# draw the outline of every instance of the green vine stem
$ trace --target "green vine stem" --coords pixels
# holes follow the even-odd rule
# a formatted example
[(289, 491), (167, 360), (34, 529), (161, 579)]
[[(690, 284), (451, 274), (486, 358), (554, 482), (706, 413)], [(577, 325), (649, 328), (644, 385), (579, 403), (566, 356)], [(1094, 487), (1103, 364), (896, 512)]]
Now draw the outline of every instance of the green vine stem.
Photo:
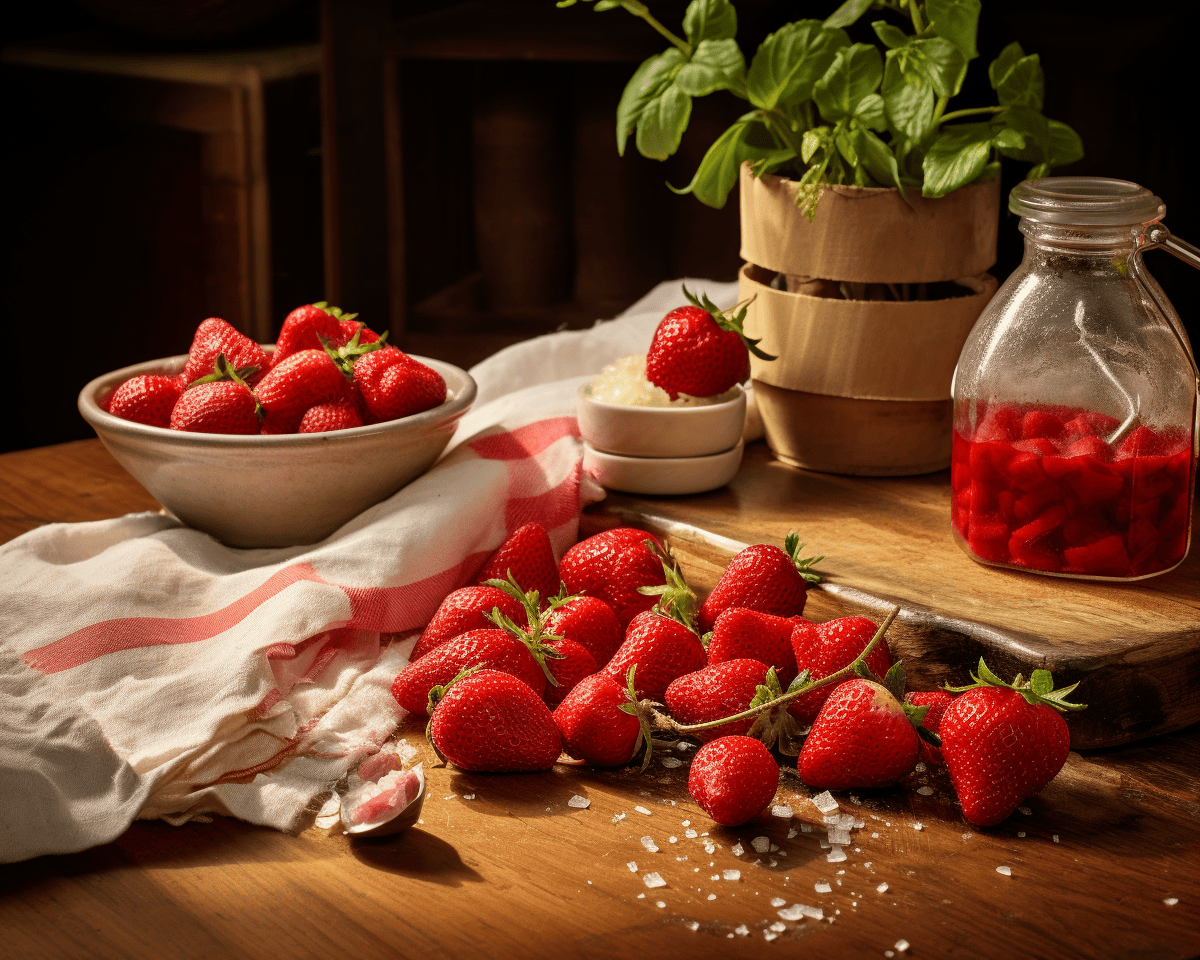
[(653, 710), (653, 727), (657, 731), (688, 735), (714, 728), (733, 721), (752, 718), (793, 702), (816, 689), (857, 675), (857, 669), (878, 645), (885, 633), (900, 611), (899, 606), (893, 606), (871, 640), (854, 661), (837, 671), (819, 679), (807, 681), (776, 699), (727, 717), (698, 724), (684, 725), (678, 724), (673, 718)]

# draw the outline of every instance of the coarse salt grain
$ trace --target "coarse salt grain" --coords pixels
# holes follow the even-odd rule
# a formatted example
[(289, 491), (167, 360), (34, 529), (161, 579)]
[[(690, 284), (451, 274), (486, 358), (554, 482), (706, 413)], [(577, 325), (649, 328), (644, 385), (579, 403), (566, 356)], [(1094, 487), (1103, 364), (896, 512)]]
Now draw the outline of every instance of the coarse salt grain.
[(764, 939), (768, 941), (772, 941), (777, 938), (777, 934), (768, 930), (764, 932)]
[(664, 756), (660, 761), (663, 767), (672, 769), (680, 767), (683, 761), (678, 758), (669, 756)]
[(998, 866), (995, 871), (1005, 876), (1011, 876), (1011, 867), (1004, 865), (1006, 866)]
[(1170, 906), (1174, 906), (1178, 904), (1178, 898), (1171, 897), (1163, 900), (1164, 904)]
[(824, 894), (830, 893), (833, 890), (829, 882), (821, 881), (814, 884), (814, 888), (816, 892)]
[(923, 824), (920, 822), (915, 822), (913, 825), (913, 829), (917, 831), (923, 830)]
[(827, 862), (833, 863), (846, 861), (847, 857), (842, 846), (835, 846), (827, 856)]
[(699, 928), (699, 921), (691, 921), (686, 924), (687, 927), (693, 931), (697, 931)]
[(627, 863), (627, 867), (631, 872), (636, 873), (638, 870), (638, 866), (636, 862), (631, 861)]
[(717, 899), (716, 895), (715, 894), (712, 894), (708, 895), (707, 900), (711, 901)]
[(749, 928), (744, 924), (740, 924), (734, 931), (737, 935), (742, 936), (748, 936), (750, 932)]
[(645, 807), (640, 805), (635, 806), (635, 812), (648, 816), (652, 815), (651, 811)]
[(1017, 808), (1021, 814), (1028, 816), (1032, 814), (1031, 808), (1025, 806), (1021, 806)]
[(714, 874), (709, 878), (713, 881), (718, 881), (722, 878), (720, 874)]
[(666, 886), (666, 882), (658, 872), (651, 872), (643, 875), (643, 880), (646, 886), (651, 889)]
[(923, 796), (931, 796), (934, 792), (933, 788), (928, 786), (922, 786), (917, 789), (917, 793)]
[(685, 831), (685, 837), (692, 839), (698, 836), (697, 832), (693, 829), (689, 828)]
[(971, 839), (974, 834), (970, 832), (962, 834), (962, 839), (965, 841)]
[(901, 939), (894, 944), (894, 949), (899, 953), (903, 953), (907, 951), (910, 945), (908, 941)]
[(676, 836), (669, 836), (668, 841), (672, 844), (677, 843), (678, 839)]
[(473, 801), (477, 796), (473, 793), (469, 794), (464, 794), (462, 799), (469, 801)]
[(1052, 834), (1052, 840), (1055, 844), (1060, 842), (1060, 838), (1058, 834), (1054, 834), (1053, 836)]
[(1026, 837), (1026, 832), (1024, 831), (1018, 831), (1017, 836), (1018, 838), (1022, 838)]
[(666, 907), (666, 903), (664, 901), (658, 900), (660, 901), (656, 901), (656, 906), (661, 909)]
[[(585, 809), (590, 807), (591, 802), (590, 800), (579, 795), (573, 795), (567, 802), (569, 807), (580, 809)], [(473, 798), (474, 794), (470, 796)]]
[(613, 816), (612, 821), (613, 823), (617, 823), (626, 818), (626, 814), (622, 812)]
[(812, 798), (812, 802), (821, 813), (827, 814), (840, 809), (839, 804), (829, 791), (825, 791)]
[(881, 894), (886, 892), (890, 888), (886, 882), (881, 882), (876, 888), (877, 892)]
[(710, 842), (705, 842), (704, 849), (706, 853), (712, 855), (715, 851), (715, 846)]
[(736, 869), (726, 869), (721, 872), (726, 881), (739, 881), (741, 876), (741, 871)]
[[(769, 929), (777, 933), (781, 933), (787, 931), (787, 926), (783, 922), (777, 921), (769, 925)], [(780, 901), (781, 905), (784, 901)]]
[(834, 827), (829, 827), (827, 838), (831, 844), (846, 845), (851, 842), (851, 836), (849, 831)]
[(643, 836), (640, 841), (644, 848), (648, 851), (652, 853), (658, 852), (659, 849), (652, 838), (649, 836)]
[(914, 770), (918, 773), (922, 773), (926, 772), (927, 768), (923, 761), (916, 764)]
[(813, 828), (812, 824), (804, 821), (801, 825), (801, 832), (806, 833), (811, 833)]
[(793, 817), (793, 810), (791, 806), (777, 804), (772, 806), (771, 814), (776, 817), (786, 819)]
[(796, 921), (803, 919), (805, 915), (802, 904), (795, 904), (791, 907), (781, 909), (777, 911), (778, 916), (783, 920)]
[(765, 853), (769, 851), (771, 845), (768, 837), (764, 836), (759, 836), (752, 839), (751, 844), (755, 851), (759, 853)]
[(797, 830), (795, 826), (794, 826), (789, 829), (787, 836), (788, 839), (793, 839), (797, 834)]

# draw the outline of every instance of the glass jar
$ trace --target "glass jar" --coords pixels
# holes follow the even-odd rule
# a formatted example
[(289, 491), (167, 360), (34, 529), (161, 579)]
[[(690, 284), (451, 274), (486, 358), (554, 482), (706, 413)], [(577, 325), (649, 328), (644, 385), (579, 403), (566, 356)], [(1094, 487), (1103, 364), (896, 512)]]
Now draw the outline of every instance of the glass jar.
[(960, 355), (953, 382), (952, 526), (957, 541), (970, 556), (983, 563), (1059, 576), (1103, 580), (1134, 580), (1167, 572), (1183, 561), (1189, 549), (1198, 443), (1198, 370), (1181, 320), (1142, 263), (1142, 252), (1159, 246), (1200, 267), (1200, 251), (1170, 235), (1159, 223), (1166, 206), (1145, 188), (1120, 180), (1079, 177), (1026, 181), (1011, 191), (1010, 206), (1026, 239), (1024, 261), (1000, 288), (975, 325)]

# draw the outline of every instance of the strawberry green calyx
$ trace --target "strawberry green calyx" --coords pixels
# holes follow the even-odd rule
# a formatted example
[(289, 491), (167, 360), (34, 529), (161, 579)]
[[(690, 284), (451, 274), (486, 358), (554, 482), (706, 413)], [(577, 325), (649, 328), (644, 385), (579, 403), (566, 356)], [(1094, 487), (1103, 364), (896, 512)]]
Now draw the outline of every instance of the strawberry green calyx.
[(645, 544), (655, 556), (661, 560), (666, 583), (659, 585), (638, 587), (638, 593), (649, 596), (656, 596), (660, 598), (653, 609), (657, 612), (675, 620), (696, 633), (696, 614), (699, 608), (699, 601), (693, 590), (688, 586), (674, 562), (660, 552), (658, 545), (654, 541), (647, 539)]
[(644, 747), (643, 758), (639, 768), (639, 772), (645, 771), (651, 759), (653, 750), (652, 730), (671, 730), (671, 721), (654, 708), (659, 705), (649, 700), (639, 700), (634, 683), (636, 664), (630, 666), (626, 676), (627, 682), (625, 690), (626, 702), (619, 705), (618, 709), (637, 718), (640, 726), (639, 732), (632, 749), (631, 759)]
[(824, 555), (819, 556), (802, 558), (799, 553), (806, 547), (805, 543), (800, 542), (798, 532), (793, 530), (786, 535), (784, 542), (784, 550), (795, 565), (800, 576), (805, 580), (812, 583), (820, 583), (820, 575), (810, 568), (824, 559)]
[(355, 319), (358, 315), (357, 313), (346, 313), (336, 306), (330, 306), (326, 301), (322, 301), (311, 304), (312, 306), (324, 311), (342, 322)]
[(905, 698), (905, 688), (906, 676), (902, 661), (897, 661), (888, 670), (885, 677), (881, 679), (871, 671), (865, 662), (858, 664), (855, 672), (860, 678), (880, 685), (893, 697), (919, 737), (934, 747), (941, 747), (941, 741), (939, 736), (926, 728), (922, 724), (929, 710), (929, 705), (917, 705), (907, 702)]
[(523, 629), (497, 607), (487, 614), (488, 619), (526, 645), (530, 654), (545, 674), (547, 682), (557, 687), (561, 685), (553, 675), (546, 660), (564, 659), (564, 655), (548, 645), (548, 641), (561, 639), (558, 635), (546, 630), (546, 615), (539, 610), (539, 593), (535, 590), (523, 591), (509, 570), (508, 580), (494, 579), (486, 580), (486, 585), (499, 589), (515, 599), (524, 606), (529, 629)]
[(981, 656), (976, 672), (971, 674), (973, 683), (958, 687), (947, 685), (943, 688), (952, 693), (961, 693), (969, 690), (987, 687), (999, 687), (1015, 690), (1031, 705), (1044, 704), (1059, 712), (1064, 712), (1086, 709), (1087, 705), (1072, 702), (1065, 700), (1078, 686), (1078, 682), (1063, 688), (1055, 689), (1051, 672), (1043, 669), (1035, 669), (1027, 682), (1019, 672), (1011, 683), (1005, 682), (994, 674), (987, 666)]
[(260, 369), (256, 364), (235, 369), (223, 353), (219, 353), (214, 363), (214, 373), (198, 378), (188, 385), (188, 389), (202, 383), (229, 381), (239, 384), (248, 391), (255, 400), (255, 413), (260, 425), (264, 420), (266, 416), (265, 411), (259, 403), (251, 386), (247, 383), (245, 378), (253, 375)]
[[(777, 676), (775, 668), (771, 667), (768, 671), (763, 684), (758, 686), (754, 697), (749, 704), (749, 710), (770, 704), (770, 709), (756, 717), (746, 735), (761, 740), (768, 749), (778, 748), (780, 753), (790, 756), (798, 756), (802, 737), (799, 723), (786, 707), (778, 703), (785, 695)], [(788, 690), (808, 681), (807, 670), (802, 679), (798, 677)]]
[(735, 332), (741, 337), (749, 352), (760, 359), (770, 361), (778, 357), (767, 353), (758, 346), (762, 339), (752, 339), (745, 334), (743, 327), (748, 306), (754, 298), (738, 303), (728, 311), (723, 311), (704, 294), (698, 299), (683, 285), (682, 291), (690, 303), (708, 313), (721, 329)]
[(483, 665), (476, 665), (462, 670), (451, 680), (445, 684), (433, 686), (429, 691), (427, 710), (430, 718), (426, 725), (425, 732), (426, 737), (442, 764), (446, 764), (446, 759), (438, 748), (431, 735), (430, 728), (434, 711), (437, 705), (455, 684), (479, 671)]
[(353, 381), (353, 372), (354, 362), (361, 356), (386, 346), (387, 330), (377, 340), (370, 343), (360, 343), (360, 336), (362, 328), (360, 327), (346, 344), (336, 348), (327, 337), (318, 334), (318, 338), (326, 352), (347, 379)]

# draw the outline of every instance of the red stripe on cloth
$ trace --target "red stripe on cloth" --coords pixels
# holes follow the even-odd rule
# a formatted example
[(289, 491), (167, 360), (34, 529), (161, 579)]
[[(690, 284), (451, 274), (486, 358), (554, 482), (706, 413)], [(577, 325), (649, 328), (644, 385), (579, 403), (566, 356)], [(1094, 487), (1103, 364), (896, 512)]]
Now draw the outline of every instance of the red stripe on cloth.
[(44, 646), (29, 651), (21, 657), (25, 664), (46, 674), (52, 674), (82, 665), (107, 654), (146, 647), (192, 643), (219, 635), (239, 623), (265, 602), (296, 582), (325, 582), (308, 563), (282, 568), (256, 589), (225, 607), (206, 615), (184, 618), (132, 618), (108, 620), (85, 627)]
[(579, 436), (578, 421), (573, 415), (539, 421), (508, 431), (482, 436), (470, 442), (469, 447), (483, 459), (514, 460), (535, 456), (557, 441), (567, 436)]
[(387, 633), (403, 632), (424, 626), (450, 591), (469, 582), (482, 566), (491, 552), (477, 552), (469, 555), (456, 565), (413, 583), (389, 587), (343, 588), (351, 603), (351, 618), (347, 625), (357, 628)]
[(505, 506), (505, 525), (510, 532), (527, 523), (535, 520), (548, 530), (552, 529), (577, 517), (580, 509), (579, 494), (581, 463), (577, 463), (571, 474), (554, 488), (534, 496), (524, 497), (511, 497)]

